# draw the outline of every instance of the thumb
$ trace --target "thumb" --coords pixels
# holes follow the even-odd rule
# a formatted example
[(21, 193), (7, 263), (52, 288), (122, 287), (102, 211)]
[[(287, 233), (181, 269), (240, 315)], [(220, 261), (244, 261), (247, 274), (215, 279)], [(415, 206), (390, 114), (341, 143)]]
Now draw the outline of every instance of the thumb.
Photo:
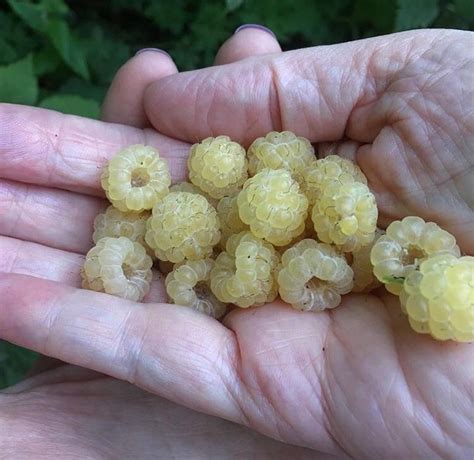
[[(367, 128), (362, 121), (354, 122), (354, 109), (374, 100), (381, 87), (374, 83), (375, 79), (386, 79), (388, 73), (394, 71), (390, 56), (394, 54), (394, 44), (398, 53), (410, 53), (410, 44), (419, 32), (405, 33), (330, 46), (324, 46), (251, 58), (243, 61), (217, 67), (182, 73), (153, 82), (145, 91), (145, 109), (150, 121), (159, 132), (190, 142), (212, 135), (226, 134), (235, 140), (247, 144), (257, 137), (271, 130), (290, 130), (309, 138), (312, 142), (331, 141), (342, 138), (348, 128), (355, 139), (367, 142)], [(382, 47), (385, 53), (378, 67), (372, 65), (372, 58)], [(404, 57), (397, 56), (397, 62), (402, 63)], [(371, 116), (371, 123), (376, 125), (377, 121)]]

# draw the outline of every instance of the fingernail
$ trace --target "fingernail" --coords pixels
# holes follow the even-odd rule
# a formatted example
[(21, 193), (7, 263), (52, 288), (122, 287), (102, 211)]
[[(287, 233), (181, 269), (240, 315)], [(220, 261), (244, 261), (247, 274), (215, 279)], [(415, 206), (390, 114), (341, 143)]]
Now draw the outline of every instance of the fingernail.
[(165, 51), (161, 49), (157, 48), (143, 48), (136, 52), (135, 55), (136, 56), (144, 52), (157, 52), (165, 55), (171, 58), (171, 56)]
[(240, 26), (235, 30), (234, 34), (236, 34), (241, 31), (247, 29), (256, 29), (261, 30), (268, 33), (274, 37), (275, 39), (276, 37), (276, 36), (272, 30), (262, 25), (258, 24), (244, 24)]

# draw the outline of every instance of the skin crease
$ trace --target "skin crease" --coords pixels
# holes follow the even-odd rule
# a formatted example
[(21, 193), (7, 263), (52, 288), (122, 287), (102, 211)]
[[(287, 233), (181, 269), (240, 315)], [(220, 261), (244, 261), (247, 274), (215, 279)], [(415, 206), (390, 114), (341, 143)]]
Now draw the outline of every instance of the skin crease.
[[(382, 290), (369, 295), (347, 295), (339, 308), (322, 314), (300, 313), (279, 302), (249, 310), (233, 310), (221, 323), (185, 309), (166, 304), (159, 274), (145, 305), (78, 289), (78, 275), (94, 213), (104, 204), (98, 180), (104, 163), (121, 147), (141, 141), (156, 146), (169, 161), (174, 181), (183, 179), (189, 142), (222, 132), (245, 144), (270, 130), (289, 129), (324, 145), (323, 152), (338, 152), (355, 159), (367, 176), (378, 202), (382, 225), (410, 214), (437, 222), (455, 235), (464, 254), (474, 254), (474, 177), (473, 139), (472, 33), (451, 31), (418, 31), (338, 45), (250, 58), (237, 63), (165, 77), (149, 85), (144, 96), (146, 119), (157, 131), (103, 123), (20, 106), (0, 105), (0, 254), (0, 311), (0, 337), (101, 374), (71, 366), (40, 374), (0, 394), (0, 448), (14, 458), (62, 452), (87, 458), (129, 456), (149, 459), (155, 455), (198, 458), (247, 457), (315, 458), (324, 456), (370, 458), (471, 458), (474, 454), (474, 344), (441, 343), (411, 331), (396, 299)], [(255, 431), (171, 405), (164, 399), (249, 427)], [(56, 222), (58, 208), (65, 212), (54, 234), (44, 230), (45, 222)], [(306, 449), (292, 448), (256, 435), (254, 431)]]

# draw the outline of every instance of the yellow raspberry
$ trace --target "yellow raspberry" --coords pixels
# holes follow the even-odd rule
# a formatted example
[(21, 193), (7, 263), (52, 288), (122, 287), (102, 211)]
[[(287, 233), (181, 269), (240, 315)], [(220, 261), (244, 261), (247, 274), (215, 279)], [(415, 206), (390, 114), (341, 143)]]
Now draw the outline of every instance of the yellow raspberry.
[(110, 160), (101, 177), (101, 184), (110, 202), (122, 212), (150, 210), (158, 200), (168, 193), (171, 180), (167, 162), (159, 156), (159, 151), (149, 146), (139, 145), (133, 145), (121, 151)]
[(147, 244), (155, 251), (155, 255), (161, 260), (176, 263), (185, 260), (196, 260), (209, 257), (212, 253), (214, 247), (220, 240), (219, 220), (215, 210), (203, 196), (186, 192), (172, 192), (167, 195), (153, 207), (152, 214), (147, 223), (147, 231), (145, 237)]
[(141, 301), (149, 290), (152, 277), (152, 259), (147, 255), (143, 246), (124, 237), (115, 238), (104, 237), (87, 253), (85, 263), (82, 271), (83, 283), (83, 288), (106, 293), (134, 301)]
[(312, 206), (317, 201), (325, 189), (335, 183), (340, 184), (344, 184), (356, 182), (367, 184), (367, 179), (358, 166), (351, 161), (335, 155), (330, 155), (322, 159), (317, 160), (304, 170), (302, 188)]
[(131, 212), (124, 212), (120, 211), (113, 206), (109, 206), (104, 213), (98, 214), (94, 221), (93, 243), (97, 243), (101, 239), (105, 237), (115, 237), (117, 238), (122, 236), (140, 244), (145, 248), (150, 256), (154, 256), (153, 252), (148, 246), (145, 241), (146, 223), (152, 212), (145, 211), (141, 213)]
[(362, 293), (367, 293), (369, 292), (382, 285), (375, 276), (373, 272), (373, 266), (370, 261), (370, 255), (372, 247), (376, 242), (385, 232), (379, 229), (376, 229), (375, 238), (369, 245), (365, 246), (353, 253), (349, 254), (351, 261), (350, 265), (354, 273), (354, 283), (353, 292)]
[(275, 274), (279, 261), (279, 257), (272, 245), (254, 236), (247, 230), (229, 238), (225, 251), (218, 255), (213, 269), (211, 273), (211, 289), (218, 299), (226, 303), (232, 303), (243, 308), (260, 305), (275, 300), (277, 293)]
[(224, 250), (227, 242), (227, 241), (231, 235), (236, 234), (248, 229), (248, 225), (244, 224), (240, 218), (237, 202), (237, 194), (230, 197), (223, 197), (219, 202), (217, 206), (217, 213), (221, 226), (221, 239), (218, 245)]
[(342, 255), (337, 252), (333, 247), (323, 243), (319, 243), (311, 239), (305, 239), (286, 251), (282, 257), (280, 270), (278, 276), (279, 292), (282, 299), (296, 309), (304, 311), (320, 311), (337, 307), (341, 301), (341, 295), (351, 291), (353, 284), (353, 272)]
[(416, 270), (422, 261), (429, 256), (445, 253), (460, 256), (460, 251), (453, 236), (432, 222), (425, 222), (421, 217), (409, 216), (401, 220), (392, 222), (386, 230), (386, 234), (379, 239), (372, 248), (370, 258), (374, 269), (374, 273), (378, 280), (385, 284), (386, 289), (393, 294), (399, 295), (402, 290), (402, 283), (411, 271)]
[(264, 137), (257, 138), (250, 146), (247, 153), (249, 161), (249, 173), (253, 176), (264, 168), (277, 169), (285, 169), (291, 172), (292, 176), (298, 181), (304, 169), (316, 161), (314, 149), (310, 142), (305, 137), (298, 137), (293, 133), (289, 131), (271, 132)]
[(458, 258), (451, 254), (446, 253), (427, 257), (421, 263), (418, 270), (411, 271), (405, 279), (400, 296), (403, 311), (409, 316), (409, 321), (415, 332), (428, 333), (437, 340), (452, 340), (460, 342), (474, 342), (474, 257), (466, 256)]
[(237, 199), (240, 217), (243, 222), (250, 226), (250, 230), (256, 237), (264, 239), (277, 246), (284, 246), (303, 232), (305, 227), (305, 220), (307, 216), (308, 201), (305, 195), (300, 192), (299, 185), (291, 176), (290, 172), (284, 169), (273, 170), (266, 168), (245, 182), (243, 189), (239, 194)]
[(173, 270), (167, 276), (165, 282), (166, 290), (168, 295), (175, 304), (185, 306), (206, 314), (217, 319), (223, 316), (226, 311), (226, 305), (218, 300), (210, 290), (210, 274), (215, 262), (209, 258), (196, 261), (188, 261), (181, 264), (177, 264)]
[(312, 216), (315, 230), (319, 239), (323, 242), (336, 245), (340, 249), (345, 252), (357, 251), (362, 247), (369, 244), (374, 238), (378, 215), (377, 205), (374, 196), (365, 184), (358, 182), (339, 183), (333, 182), (322, 191), (313, 207)]
[(192, 146), (188, 160), (189, 178), (191, 182), (213, 198), (219, 199), (225, 196), (233, 195), (237, 192), (248, 177), (247, 169), (248, 165), (244, 149), (238, 143), (234, 142), (227, 136), (219, 136), (214, 138), (210, 137), (205, 139), (201, 142)]
[(171, 186), (169, 190), (171, 192), (186, 192), (191, 193), (198, 194), (206, 198), (211, 205), (215, 208), (217, 207), (218, 201), (217, 199), (211, 197), (195, 185), (191, 183), (186, 181), (182, 181)]

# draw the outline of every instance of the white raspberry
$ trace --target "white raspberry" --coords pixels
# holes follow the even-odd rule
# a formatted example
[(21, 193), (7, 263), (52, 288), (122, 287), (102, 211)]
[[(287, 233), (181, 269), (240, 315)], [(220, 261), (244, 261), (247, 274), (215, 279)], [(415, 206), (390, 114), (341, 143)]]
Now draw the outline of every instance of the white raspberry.
[(290, 304), (296, 309), (304, 311), (320, 311), (337, 307), (341, 301), (341, 295), (351, 291), (353, 284), (353, 272), (342, 255), (337, 252), (333, 247), (323, 243), (318, 243), (311, 239), (305, 239), (286, 251), (282, 257), (280, 270), (278, 276), (279, 292), (282, 299)]
[(250, 227), (251, 232), (258, 238), (262, 238), (277, 246), (284, 246), (303, 232), (305, 227), (305, 220), (307, 216), (308, 201), (305, 195), (300, 192), (299, 185), (291, 176), (290, 172), (284, 169), (273, 170), (266, 168), (245, 182), (243, 189), (239, 194), (237, 200), (241, 220)]
[(427, 333), (439, 340), (453, 340), (461, 342), (474, 342), (474, 257), (466, 256), (458, 258), (451, 254), (445, 254), (426, 257), (421, 263), (418, 270), (411, 271), (404, 281), (400, 297), (403, 311), (408, 314), (410, 324), (416, 332)]
[(154, 250), (157, 257), (161, 260), (176, 263), (185, 260), (196, 260), (209, 257), (212, 253), (214, 247), (220, 240), (219, 220), (215, 210), (203, 196), (186, 192), (172, 192), (167, 195), (154, 206), (151, 216), (147, 223), (147, 231), (145, 237), (147, 244)]
[(167, 275), (165, 282), (166, 290), (170, 298), (175, 304), (185, 306), (206, 314), (217, 319), (224, 315), (226, 311), (226, 305), (218, 300), (211, 291), (210, 286), (210, 273), (215, 264), (213, 260), (208, 258), (196, 261), (188, 261), (181, 264), (177, 264), (173, 270)]
[(205, 139), (201, 142), (192, 146), (188, 161), (189, 177), (190, 181), (212, 197), (217, 199), (234, 194), (237, 192), (248, 177), (247, 167), (248, 167), (245, 151), (238, 143), (234, 142), (227, 136), (219, 136), (214, 138), (210, 137)]
[(124, 237), (114, 238), (106, 237), (99, 240), (95, 246), (87, 253), (85, 262), (82, 272), (84, 288), (109, 294), (135, 301), (141, 301), (149, 290), (152, 277), (152, 259), (147, 255), (143, 246)]
[(317, 236), (323, 242), (336, 245), (340, 249), (345, 252), (357, 251), (362, 247), (369, 244), (374, 239), (378, 215), (377, 203), (374, 196), (365, 184), (358, 182), (343, 183), (333, 182), (320, 193), (313, 207), (312, 218)]
[(250, 146), (247, 153), (249, 161), (249, 171), (250, 175), (254, 175), (265, 168), (276, 169), (287, 169), (297, 181), (299, 180), (304, 169), (316, 161), (314, 149), (310, 142), (305, 137), (298, 137), (293, 133), (289, 131), (277, 132), (269, 132), (265, 137), (257, 138)]
[(460, 251), (453, 236), (432, 222), (425, 222), (421, 217), (409, 216), (401, 220), (392, 222), (386, 230), (386, 234), (376, 242), (371, 251), (371, 262), (374, 267), (374, 273), (378, 280), (385, 284), (386, 289), (390, 292), (397, 295), (402, 291), (402, 283), (411, 271), (416, 270), (424, 259), (431, 255), (448, 253), (456, 256), (460, 256)]
[(118, 209), (124, 212), (129, 211), (141, 211), (151, 209), (158, 200), (168, 193), (171, 180), (167, 162), (159, 156), (159, 151), (149, 146), (139, 145), (133, 145), (121, 151), (110, 160), (101, 177), (101, 184), (110, 202)]
[(125, 237), (144, 246), (148, 254), (152, 256), (153, 252), (148, 246), (145, 241), (146, 223), (152, 212), (145, 211), (141, 213), (131, 212), (124, 212), (120, 211), (113, 206), (109, 206), (104, 213), (98, 214), (94, 221), (93, 243), (97, 243), (101, 239), (105, 237)]
[(304, 170), (302, 187), (309, 200), (311, 205), (315, 203), (322, 194), (325, 189), (334, 183), (339, 184), (344, 184), (356, 182), (367, 184), (367, 180), (365, 176), (357, 165), (351, 161), (336, 155), (330, 155), (314, 162)]
[(260, 305), (274, 300), (277, 294), (277, 287), (275, 275), (279, 260), (278, 254), (271, 244), (255, 237), (247, 230), (236, 235), (232, 235), (227, 242), (226, 251), (219, 254), (215, 262), (215, 266), (211, 273), (211, 289), (218, 299), (226, 303), (232, 303), (243, 308)]

